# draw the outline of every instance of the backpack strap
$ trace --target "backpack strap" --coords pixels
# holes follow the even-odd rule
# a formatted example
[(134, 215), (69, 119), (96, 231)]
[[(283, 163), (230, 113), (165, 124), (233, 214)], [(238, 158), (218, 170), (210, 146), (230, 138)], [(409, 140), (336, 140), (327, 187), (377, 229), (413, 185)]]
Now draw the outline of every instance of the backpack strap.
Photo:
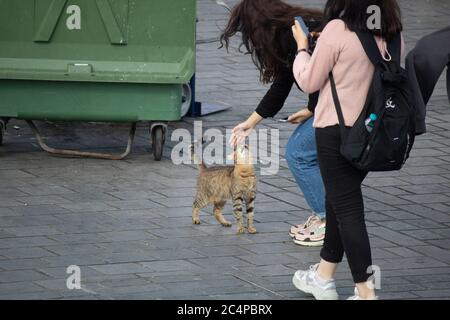
[(401, 52), (402, 40), (401, 33), (398, 33), (394, 38), (389, 41), (388, 45), (388, 49), (393, 59), (399, 64), (401, 64)]
[[(372, 33), (367, 32), (355, 31), (367, 55), (371, 61), (373, 65), (377, 66), (377, 65), (383, 61), (383, 58), (381, 54), (376, 41)], [(394, 61), (400, 64), (401, 60), (401, 33), (398, 33), (394, 38), (389, 41), (388, 46), (388, 50)]]
[(330, 72), (329, 77), (332, 93), (333, 98), (338, 118), (341, 134), (341, 138), (344, 139), (346, 135), (346, 131), (345, 120), (344, 118), (342, 109), (338, 95), (336, 85), (333, 74), (334, 73)]
[(377, 66), (378, 65), (383, 61), (383, 58), (381, 54), (376, 41), (372, 33), (366, 32), (356, 31), (356, 33), (366, 53), (373, 65)]

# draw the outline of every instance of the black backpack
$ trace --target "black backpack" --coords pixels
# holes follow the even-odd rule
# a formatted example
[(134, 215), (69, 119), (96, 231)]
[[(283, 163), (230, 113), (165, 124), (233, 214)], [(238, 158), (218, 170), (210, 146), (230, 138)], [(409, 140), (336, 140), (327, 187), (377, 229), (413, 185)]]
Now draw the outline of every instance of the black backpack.
[[(355, 167), (364, 171), (387, 171), (400, 170), (408, 159), (415, 139), (415, 118), (406, 72), (400, 65), (401, 57), (401, 34), (397, 36), (388, 43), (388, 50), (392, 57), (391, 61), (385, 61), (378, 48), (376, 41), (371, 33), (357, 33), (366, 53), (375, 67), (375, 71), (363, 111), (352, 128), (346, 127), (341, 106), (339, 100), (335, 82), (332, 73), (330, 73), (330, 81), (333, 97), (337, 112), (341, 131), (342, 142), (340, 153)], [(370, 122), (371, 127), (367, 129), (367, 121), (371, 116), (377, 120)]]

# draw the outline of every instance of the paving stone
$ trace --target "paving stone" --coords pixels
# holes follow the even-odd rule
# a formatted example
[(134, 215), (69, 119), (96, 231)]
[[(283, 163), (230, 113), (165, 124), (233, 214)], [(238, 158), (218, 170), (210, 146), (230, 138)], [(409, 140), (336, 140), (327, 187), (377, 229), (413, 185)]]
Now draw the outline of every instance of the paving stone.
[(31, 270), (17, 270), (15, 271), (4, 271), (0, 272), (0, 283), (10, 283), (15, 282), (32, 281), (36, 280), (45, 279), (48, 277), (38, 272)]
[(402, 195), (401, 198), (406, 199), (413, 202), (421, 204), (434, 203), (443, 203), (448, 202), (450, 201), (450, 197), (447, 196), (443, 194), (429, 194), (427, 195)]
[(417, 257), (422, 256), (424, 255), (418, 252), (417, 252), (405, 247), (395, 247), (391, 248), (386, 248), (386, 250), (392, 252), (397, 255), (403, 257), (407, 258), (412, 257)]
[(106, 263), (107, 259), (105, 255), (80, 254), (76, 255), (54, 256), (41, 258), (46, 262), (49, 267), (61, 267), (66, 268), (71, 265), (84, 266), (94, 264), (101, 264)]
[(46, 250), (60, 256), (62, 255), (87, 254), (97, 254), (101, 252), (106, 252), (102, 248), (90, 243), (88, 244), (79, 244), (59, 245), (45, 246)]
[(146, 200), (124, 200), (122, 201), (112, 201), (108, 202), (108, 205), (115, 208), (123, 210), (142, 209), (149, 209), (160, 208), (163, 206), (162, 205), (154, 201)]
[(33, 292), (43, 292), (44, 290), (43, 288), (35, 284), (28, 282), (30, 281), (26, 281), (24, 282), (2, 283), (0, 283), (0, 296), (2, 295), (6, 295), (6, 296), (12, 292), (32, 293)]
[[(65, 266), (51, 267), (47, 267), (49, 266), (38, 268), (37, 271), (43, 274), (47, 275), (53, 279), (67, 279), (69, 275), (67, 272), (69, 265)], [(103, 275), (103, 274), (95, 270), (90, 268), (87, 266), (80, 265), (80, 273), (82, 281), (82, 282), (86, 282), (88, 280), (92, 281), (92, 279), (97, 278)]]
[(2, 295), (0, 295), (0, 299), (5, 300), (41, 300), (60, 299), (64, 297), (61, 293), (54, 291), (45, 291), (47, 292), (43, 292), (21, 293), (10, 293)]
[(414, 247), (411, 247), (411, 249), (418, 252), (423, 254), (424, 255), (446, 263), (450, 263), (450, 251), (432, 246), (418, 246)]
[(368, 232), (381, 238), (395, 243), (401, 245), (407, 246), (424, 244), (424, 243), (411, 237), (398, 232), (393, 231), (384, 227), (375, 227), (373, 228), (368, 228)]
[(381, 293), (380, 294), (380, 300), (407, 300), (418, 299), (419, 296), (411, 292), (383, 292)]
[(26, 247), (24, 248), (0, 249), (1, 254), (6, 257), (13, 259), (32, 258), (39, 258), (51, 256), (54, 256), (54, 254), (48, 251), (41, 248), (31, 247)]
[(25, 216), (34, 215), (43, 215), (67, 213), (69, 211), (61, 207), (53, 205), (20, 205), (22, 206), (18, 206), (14, 207), (14, 211), (21, 215), (27, 215)]
[(93, 269), (101, 273), (110, 275), (127, 274), (132, 274), (136, 273), (149, 271), (146, 267), (140, 264), (136, 263), (118, 263), (116, 264), (99, 265), (89, 266)]
[(206, 255), (196, 252), (195, 248), (192, 248), (188, 249), (180, 249), (175, 251), (170, 249), (162, 250), (152, 250), (150, 251), (153, 256), (158, 260), (162, 260), (162, 261), (166, 260), (183, 259), (187, 259), (206, 258)]
[(16, 197), (13, 199), (24, 204), (29, 205), (49, 205), (62, 204), (66, 204), (71, 203), (71, 201), (62, 197), (62, 196), (51, 195), (45, 196), (42, 195), (38, 196), (30, 196)]
[(448, 236), (442, 235), (437, 231), (441, 229), (428, 229), (424, 230), (408, 230), (402, 231), (402, 233), (410, 236), (417, 239), (424, 240), (432, 240), (437, 239), (448, 238)]
[(420, 229), (418, 228), (420, 227), (413, 225), (412, 225), (404, 221), (397, 221), (390, 219), (392, 220), (387, 221), (383, 221), (377, 224), (379, 225), (390, 229), (394, 231), (414, 230)]
[(41, 195), (45, 196), (50, 195), (61, 195), (75, 192), (63, 186), (51, 185), (35, 185), (37, 186), (22, 187), (18, 187), (17, 189), (27, 194), (29, 194), (35, 196)]
[(95, 202), (71, 203), (66, 203), (60, 204), (61, 207), (69, 210), (75, 212), (96, 212), (107, 211), (115, 208), (103, 202), (97, 201)]
[(202, 268), (188, 261), (182, 260), (174, 260), (170, 261), (161, 261), (145, 262), (141, 264), (148, 270), (146, 270), (147, 272), (152, 271), (156, 272), (161, 271), (174, 271), (185, 270), (198, 271), (202, 269)]
[(406, 211), (411, 212), (424, 218), (433, 220), (437, 222), (449, 222), (450, 220), (450, 216), (449, 214), (445, 214), (441, 212), (430, 209), (420, 205), (409, 204), (411, 205), (404, 205), (403, 204), (402, 209)]
[(43, 246), (48, 245), (57, 244), (54, 240), (44, 237), (38, 236), (40, 237), (22, 237), (8, 238), (0, 239), (0, 248), (13, 248), (34, 247)]
[(294, 258), (288, 255), (284, 254), (270, 254), (262, 255), (264, 256), (253, 254), (255, 255), (251, 255), (239, 256), (239, 258), (245, 261), (247, 261), (253, 264), (253, 265), (262, 266), (266, 265), (285, 264), (294, 263), (298, 261)]
[(188, 227), (184, 228), (170, 228), (172, 229), (166, 228), (168, 229), (162, 228), (148, 231), (152, 234), (153, 234), (158, 237), (163, 238), (173, 238), (194, 237), (198, 237), (207, 235), (207, 233), (203, 232), (197, 228), (193, 227)]
[(13, 216), (19, 215), (19, 214), (10, 208), (1, 208), (0, 206), (0, 218), (1, 216), (3, 221), (4, 219), (4, 217)]
[(29, 227), (21, 227), (7, 228), (5, 229), (9, 234), (20, 237), (29, 236), (41, 236), (57, 234), (61, 234), (62, 232), (57, 230), (52, 226), (31, 226)]
[(246, 267), (241, 267), (238, 269), (245, 271), (245, 272), (258, 275), (262, 277), (268, 276), (283, 275), (292, 275), (296, 270), (287, 267), (283, 265), (272, 265), (268, 266)]
[(107, 242), (112, 241), (131, 241), (138, 240), (151, 239), (155, 239), (155, 236), (144, 231), (132, 230), (128, 230), (130, 231), (118, 231), (102, 233), (100, 234)]
[(212, 247), (207, 247), (193, 248), (192, 250), (204, 256), (212, 257), (229, 256), (241, 256), (250, 254), (250, 251), (237, 247), (225, 246), (216, 246)]
[(220, 268), (231, 268), (245, 266), (251, 266), (255, 264), (251, 263), (250, 263), (245, 260), (238, 257), (231, 257), (227, 256), (229, 257), (217, 257), (207, 258), (189, 259), (189, 261), (201, 267)]
[(159, 259), (154, 255), (152, 251), (149, 250), (148, 252), (136, 252), (116, 253), (108, 254), (105, 260), (109, 263), (123, 263), (134, 262), (151, 261)]
[(419, 297), (427, 299), (432, 298), (448, 298), (450, 295), (450, 289), (443, 289), (441, 290), (432, 290), (416, 291), (415, 294), (417, 294)]
[(434, 240), (426, 241), (429, 243), (437, 247), (444, 248), (442, 249), (446, 249), (450, 248), (450, 239), (446, 239), (442, 240)]

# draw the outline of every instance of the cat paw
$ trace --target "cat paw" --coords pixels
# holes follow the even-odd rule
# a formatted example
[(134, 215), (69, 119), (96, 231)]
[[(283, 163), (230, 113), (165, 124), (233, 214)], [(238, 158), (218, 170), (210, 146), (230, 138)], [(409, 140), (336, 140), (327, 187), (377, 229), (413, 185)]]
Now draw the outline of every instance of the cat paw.
[(200, 219), (196, 218), (198, 219), (193, 219), (193, 224), (196, 225), (200, 225), (201, 223)]
[(245, 232), (245, 228), (243, 227), (239, 228), (238, 227), (237, 233), (238, 235), (246, 233)]
[(257, 230), (253, 227), (249, 227), (248, 229), (248, 233), (251, 234), (256, 234), (257, 232)]
[(230, 222), (226, 221), (221, 223), (223, 225), (221, 226), (227, 227), (231, 227), (232, 225)]

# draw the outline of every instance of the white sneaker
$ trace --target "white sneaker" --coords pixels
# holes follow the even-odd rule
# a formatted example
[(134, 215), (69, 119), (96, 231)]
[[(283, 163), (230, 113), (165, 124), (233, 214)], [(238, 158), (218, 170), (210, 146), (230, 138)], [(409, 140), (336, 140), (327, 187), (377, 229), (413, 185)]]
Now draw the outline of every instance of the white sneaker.
[(316, 265), (310, 266), (310, 270), (306, 271), (299, 270), (294, 274), (293, 281), (294, 286), (301, 291), (313, 295), (316, 300), (338, 300), (339, 298), (336, 287), (334, 279), (326, 281), (319, 279), (316, 272), (318, 265), (317, 263)]
[(379, 297), (377, 296), (373, 297), (375, 298), (369, 299), (364, 299), (359, 296), (359, 293), (356, 287), (355, 286), (354, 292), (354, 296), (352, 296), (346, 299), (349, 300), (369, 300), (367, 301), (374, 300), (379, 300)]

